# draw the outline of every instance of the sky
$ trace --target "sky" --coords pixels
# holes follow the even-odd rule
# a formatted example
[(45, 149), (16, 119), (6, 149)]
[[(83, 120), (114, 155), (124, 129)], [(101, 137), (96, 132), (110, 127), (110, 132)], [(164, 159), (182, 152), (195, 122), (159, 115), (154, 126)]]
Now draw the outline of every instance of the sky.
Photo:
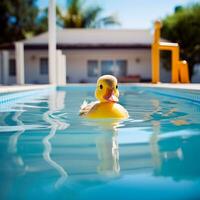
[[(199, 0), (84, 0), (85, 2), (85, 6), (88, 5), (98, 5), (102, 7), (104, 11), (102, 13), (103, 17), (104, 16), (112, 14), (116, 14), (121, 24), (122, 25), (116, 28), (129, 29), (147, 29), (152, 28), (153, 22), (158, 19), (161, 19), (170, 14), (173, 13), (175, 7), (179, 5), (185, 6), (190, 4), (192, 3), (199, 2)], [(57, 0), (57, 4), (62, 8), (66, 8), (67, 4), (70, 0)], [(38, 0), (38, 4), (41, 9), (48, 6), (48, 0)]]

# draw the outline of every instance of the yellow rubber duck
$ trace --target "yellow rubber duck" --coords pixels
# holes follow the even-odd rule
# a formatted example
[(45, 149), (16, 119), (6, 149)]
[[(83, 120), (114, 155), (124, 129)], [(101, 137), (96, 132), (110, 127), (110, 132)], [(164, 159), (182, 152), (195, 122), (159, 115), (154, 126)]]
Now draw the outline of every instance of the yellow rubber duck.
[(84, 101), (81, 107), (80, 111), (80, 115), (89, 118), (117, 118), (124, 119), (129, 117), (127, 110), (119, 104), (117, 103), (118, 101), (119, 93), (118, 89), (117, 80), (114, 76), (110, 75), (103, 75), (97, 80), (97, 84), (96, 88), (95, 95), (98, 101), (94, 102), (88, 103)]

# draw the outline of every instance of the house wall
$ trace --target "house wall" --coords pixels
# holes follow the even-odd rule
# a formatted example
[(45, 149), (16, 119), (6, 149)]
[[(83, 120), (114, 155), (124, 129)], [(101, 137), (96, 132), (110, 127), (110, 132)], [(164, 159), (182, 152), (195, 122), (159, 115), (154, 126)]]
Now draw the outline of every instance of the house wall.
[(49, 79), (48, 80), (48, 75), (44, 75), (40, 74), (40, 58), (48, 58), (48, 51), (46, 50), (42, 50), (32, 51), (29, 50), (25, 51), (25, 83), (42, 84), (47, 84)]
[[(7, 75), (7, 78), (6, 79), (8, 84), (16, 84), (16, 76), (10, 76), (9, 74), (9, 70), (6, 71)], [(15, 59), (15, 51), (9, 51), (9, 59)]]
[[(88, 77), (87, 72), (87, 61), (90, 60), (99, 60), (97, 61), (106, 60), (115, 60), (120, 59), (127, 60), (127, 75), (140, 75), (142, 79), (151, 79), (151, 58), (150, 49), (144, 50), (128, 50), (119, 49), (115, 50), (66, 50), (62, 53), (66, 54), (67, 64), (67, 76), (69, 76), (70, 83), (71, 82), (78, 82), (83, 81), (92, 82), (96, 82), (97, 77)], [(136, 62), (139, 57), (140, 62)]]
[[(63, 52), (66, 56), (66, 66), (67, 70), (66, 75), (69, 79), (69, 82), (76, 83), (83, 81), (88, 82), (96, 82), (97, 77), (88, 77), (87, 72), (87, 60), (97, 60), (99, 61), (104, 60), (115, 60), (120, 59), (127, 60), (127, 75), (140, 75), (143, 80), (151, 80), (151, 49), (132, 49), (128, 50), (120, 49), (113, 49), (107, 50), (109, 49), (96, 50), (92, 50), (63, 50)], [(48, 50), (26, 50), (24, 54), (25, 60), (25, 84), (43, 84), (48, 83), (48, 75), (41, 75), (39, 69), (40, 71), (40, 58), (48, 58)], [(165, 69), (161, 68), (161, 82), (169, 82), (171, 77), (169, 72), (165, 71)], [(8, 73), (8, 84), (16, 84), (16, 76), (11, 77)], [(10, 51), (9, 54), (10, 58), (15, 58), (14, 51)]]
[[(40, 58), (49, 56), (47, 50), (42, 50), (32, 51), (26, 50), (24, 54), (25, 64), (25, 83), (28, 84), (36, 84), (38, 83), (43, 84), (48, 83), (48, 75), (41, 75), (39, 71), (40, 59)], [(9, 72), (7, 75), (8, 79), (7, 79), (9, 84), (15, 84), (16, 82), (16, 76), (9, 76)], [(9, 54), (9, 59), (11, 59), (15, 58), (15, 53), (14, 51), (10, 51)]]
[(2, 54), (0, 51), (0, 84), (3, 84), (3, 65)]

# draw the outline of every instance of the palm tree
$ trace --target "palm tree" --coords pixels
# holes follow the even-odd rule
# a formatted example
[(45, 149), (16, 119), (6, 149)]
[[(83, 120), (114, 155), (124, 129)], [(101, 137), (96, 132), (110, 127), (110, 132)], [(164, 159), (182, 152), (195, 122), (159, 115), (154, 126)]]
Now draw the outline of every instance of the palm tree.
[(97, 6), (90, 6), (86, 8), (85, 9), (84, 4), (82, 0), (71, 0), (66, 11), (66, 12), (63, 13), (59, 7), (57, 7), (57, 22), (61, 27), (68, 28), (98, 28), (107, 26), (112, 25), (120, 25), (120, 24), (116, 16), (114, 15), (107, 16), (102, 18), (100, 16), (103, 10), (101, 7)]

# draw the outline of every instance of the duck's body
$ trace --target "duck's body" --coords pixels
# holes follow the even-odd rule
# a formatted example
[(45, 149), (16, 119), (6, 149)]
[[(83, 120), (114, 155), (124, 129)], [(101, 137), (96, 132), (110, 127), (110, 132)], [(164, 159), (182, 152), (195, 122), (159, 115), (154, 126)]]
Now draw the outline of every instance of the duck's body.
[(89, 104), (81, 109), (80, 115), (85, 116), (88, 118), (123, 118), (128, 118), (128, 113), (120, 104), (112, 102), (97, 102)]
[(105, 75), (101, 77), (100, 77), (97, 82), (97, 88), (95, 93), (96, 97), (99, 101), (93, 102), (89, 104), (88, 105), (85, 101), (81, 106), (80, 115), (89, 118), (95, 118), (93, 119), (100, 118), (119, 118), (124, 119), (129, 117), (128, 113), (125, 108), (116, 102), (118, 101), (119, 91), (118, 93), (117, 79), (114, 77), (110, 75)]

